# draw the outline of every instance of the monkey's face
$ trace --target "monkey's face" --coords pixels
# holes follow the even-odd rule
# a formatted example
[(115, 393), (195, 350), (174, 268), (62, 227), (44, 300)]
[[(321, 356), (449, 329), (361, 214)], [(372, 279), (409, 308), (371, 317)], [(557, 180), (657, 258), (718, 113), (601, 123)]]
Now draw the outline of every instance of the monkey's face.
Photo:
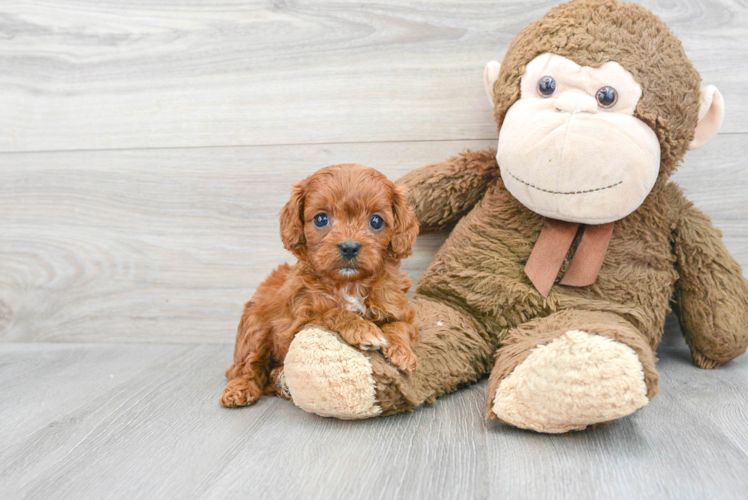
[(621, 219), (639, 207), (654, 186), (660, 167), (660, 146), (657, 136), (646, 124), (633, 115), (643, 92), (631, 73), (615, 62), (608, 62), (597, 68), (581, 66), (562, 56), (547, 53), (534, 58), (527, 66), (521, 81), (521, 98), (509, 108), (500, 131), (497, 158), (506, 187), (527, 208), (546, 217), (577, 223), (600, 224)]

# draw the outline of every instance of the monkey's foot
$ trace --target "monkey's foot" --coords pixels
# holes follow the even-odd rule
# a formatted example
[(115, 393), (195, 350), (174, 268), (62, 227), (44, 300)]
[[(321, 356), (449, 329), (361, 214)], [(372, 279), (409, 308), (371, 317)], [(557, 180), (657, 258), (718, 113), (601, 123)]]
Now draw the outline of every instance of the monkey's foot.
[(631, 347), (611, 339), (577, 330), (570, 330), (545, 345), (538, 345), (498, 386), (491, 409), (499, 420), (517, 427), (547, 433), (562, 433), (574, 430), (581, 430), (591, 425), (610, 421), (628, 415), (645, 406), (648, 401), (644, 370), (637, 354)]
[(336, 334), (316, 326), (309, 326), (297, 334), (291, 344), (284, 363), (284, 373), (285, 383), (295, 405), (308, 412), (327, 417), (335, 417), (341, 419), (361, 419), (377, 416), (383, 411), (376, 403), (376, 387), (371, 362), (364, 354), (343, 342)]

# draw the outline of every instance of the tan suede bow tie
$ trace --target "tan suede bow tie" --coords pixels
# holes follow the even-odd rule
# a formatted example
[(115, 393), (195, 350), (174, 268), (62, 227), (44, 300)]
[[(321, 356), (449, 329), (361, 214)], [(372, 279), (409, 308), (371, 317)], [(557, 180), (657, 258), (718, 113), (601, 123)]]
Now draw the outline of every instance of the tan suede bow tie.
[[(525, 272), (538, 291), (546, 298), (551, 289), (578, 230), (580, 224), (567, 222), (547, 218), (538, 239), (535, 244), (525, 267)], [(601, 267), (611, 238), (614, 222), (600, 225), (584, 225), (584, 232), (570, 264), (559, 284), (579, 287), (594, 284), (596, 280)]]

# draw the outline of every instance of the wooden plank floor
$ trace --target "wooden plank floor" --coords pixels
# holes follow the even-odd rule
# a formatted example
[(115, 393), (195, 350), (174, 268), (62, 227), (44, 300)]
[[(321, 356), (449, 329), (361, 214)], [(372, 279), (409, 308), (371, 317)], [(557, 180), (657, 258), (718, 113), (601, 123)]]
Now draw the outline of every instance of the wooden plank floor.
[(350, 423), (306, 414), (285, 400), (264, 397), (255, 407), (227, 411), (216, 404), (224, 381), (219, 370), (231, 356), (230, 345), (36, 344), (5, 344), (0, 362), (0, 416), (4, 435), (0, 455), (0, 497), (5, 498), (341, 498), (726, 498), (744, 498), (748, 480), (748, 403), (744, 394), (748, 383), (748, 359), (743, 357), (720, 370), (703, 372), (691, 365), (686, 346), (660, 348), (662, 392), (645, 410), (611, 425), (586, 432), (556, 436), (542, 435), (482, 421), (485, 380), (410, 414)]
[[(346, 423), (307, 414), (285, 401), (266, 397), (254, 407), (230, 412), (217, 404), (242, 304), (274, 266), (291, 259), (279, 241), (276, 215), (288, 196), (290, 184), (324, 165), (352, 161), (376, 167), (392, 178), (463, 150), (494, 147), (497, 132), (482, 88), (482, 67), (491, 59), (501, 60), (516, 31), (558, 2), (554, 0), (380, 1), (375, 3), (239, 0), (29, 0), (0, 3), (0, 498), (702, 498), (745, 498), (748, 491), (748, 356), (715, 371), (697, 370), (671, 316), (660, 351), (661, 394), (644, 410), (607, 427), (561, 436), (540, 435), (482, 421), (485, 380), (406, 415)], [(748, 7), (739, 0), (642, 0), (678, 34), (705, 82), (718, 85), (728, 106), (723, 129), (711, 144), (687, 155), (675, 178), (724, 233), (726, 245), (746, 269), (748, 262)], [(414, 280), (423, 272), (446, 235), (421, 235), (414, 256), (402, 264)]]

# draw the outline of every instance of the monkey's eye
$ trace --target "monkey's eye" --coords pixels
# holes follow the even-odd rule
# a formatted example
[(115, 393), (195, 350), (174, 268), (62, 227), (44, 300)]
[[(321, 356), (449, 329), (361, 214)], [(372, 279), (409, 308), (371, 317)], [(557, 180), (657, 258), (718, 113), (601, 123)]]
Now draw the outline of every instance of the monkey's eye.
[(556, 89), (556, 80), (549, 76), (544, 76), (539, 80), (537, 89), (539, 94), (544, 97), (551, 97), (555, 93)]
[(318, 228), (322, 228), (326, 227), (329, 223), (329, 218), (327, 214), (323, 212), (314, 216), (313, 221), (314, 225)]
[(370, 227), (375, 230), (381, 230), (384, 225), (384, 221), (381, 217), (381, 216), (375, 214), (371, 216), (369, 223)]
[(614, 88), (609, 86), (606, 86), (601, 88), (597, 91), (596, 98), (599, 106), (603, 108), (610, 108), (616, 104), (618, 96), (617, 92)]

